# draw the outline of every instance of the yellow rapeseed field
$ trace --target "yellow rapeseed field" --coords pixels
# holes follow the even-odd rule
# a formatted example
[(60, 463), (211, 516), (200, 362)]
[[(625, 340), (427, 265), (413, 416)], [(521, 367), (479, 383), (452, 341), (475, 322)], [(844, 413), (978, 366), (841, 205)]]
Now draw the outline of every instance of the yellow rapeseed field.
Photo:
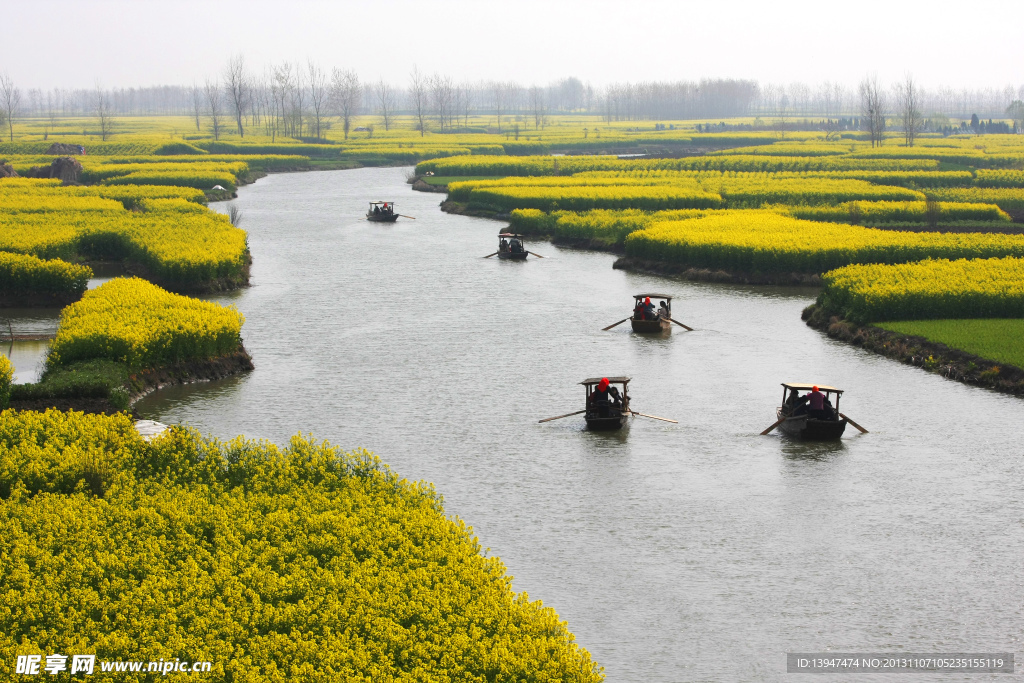
[(83, 295), (81, 300), (63, 309), (55, 339), (51, 345), (47, 365), (57, 367), (78, 361), (100, 358), (123, 363), (136, 370), (169, 365), (184, 361), (217, 357), (235, 352), (241, 345), (240, 331), (245, 318), (236, 309), (171, 293), (138, 278), (116, 278)]
[(820, 273), (852, 263), (902, 263), (929, 258), (982, 258), (1000, 256), (1024, 256), (1024, 236), (981, 233), (922, 233), (881, 230), (841, 224), (799, 220), (772, 210), (711, 212), (705, 217), (682, 221), (658, 223), (629, 235), (625, 242), (627, 255), (639, 258), (749, 272), (787, 272)]
[(432, 486), (403, 481), (367, 451), (348, 452), (298, 436), (286, 448), (241, 438), (221, 444), (178, 426), (150, 443), (141, 439), (128, 415), (105, 416), (68, 412), (4, 411), (0, 417), (0, 557), (0, 654), (10, 671), (19, 653), (95, 654), (98, 660), (207, 660), (214, 668), (203, 676), (217, 681), (398, 683), (408, 681), (599, 683), (604, 675), (551, 608), (512, 590), (510, 577), (500, 559), (485, 556), (470, 527), (448, 516)]
[[(192, 201), (198, 191), (187, 188), (125, 185), (117, 187), (61, 187), (51, 181), (20, 182), (0, 179), (0, 250), (47, 258), (120, 260), (127, 259), (143, 265), (154, 280), (174, 289), (193, 289), (221, 278), (240, 283), (245, 280), (248, 257), (245, 231), (231, 225), (227, 217), (213, 212)], [(136, 210), (126, 210), (126, 204)]]
[(894, 265), (851, 265), (828, 272), (822, 278), (824, 285), (818, 300), (826, 309), (858, 322), (902, 320), (976, 318), (1024, 318), (1024, 260), (1017, 258), (930, 260)]

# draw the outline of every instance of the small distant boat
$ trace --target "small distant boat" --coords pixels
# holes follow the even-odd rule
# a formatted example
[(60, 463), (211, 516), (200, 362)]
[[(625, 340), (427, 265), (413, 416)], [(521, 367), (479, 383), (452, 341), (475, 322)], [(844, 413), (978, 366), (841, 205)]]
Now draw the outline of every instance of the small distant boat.
[(516, 233), (504, 232), (500, 232), (498, 236), (499, 238), (499, 250), (482, 258), (489, 258), (497, 255), (499, 259), (508, 260), (526, 260), (528, 255), (532, 255), (538, 258), (544, 258), (543, 256), (527, 250), (526, 251), (522, 235)]
[[(633, 332), (641, 333), (658, 333), (670, 331), (672, 326), (671, 317), (671, 303), (672, 297), (668, 295), (655, 293), (634, 294), (635, 303), (633, 315), (630, 319)], [(667, 308), (659, 309), (654, 318), (642, 318), (644, 301), (648, 298), (665, 301)]]
[(509, 260), (525, 260), (529, 253), (525, 248), (522, 235), (514, 233), (503, 232), (498, 234), (499, 240), (499, 250), (497, 253), (498, 259)]
[[(849, 420), (838, 411), (839, 400), (844, 390), (829, 386), (806, 383), (783, 383), (783, 403), (776, 411), (777, 418), (782, 421), (778, 426), (785, 434), (807, 440), (836, 440), (842, 436)], [(819, 392), (825, 394), (826, 402), (824, 410), (814, 414), (803, 404), (794, 407), (787, 399), (787, 392), (811, 391), (816, 387)], [(835, 395), (835, 403), (834, 408), (828, 398)]]
[(369, 203), (370, 207), (366, 215), (367, 220), (375, 222), (395, 222), (399, 216), (394, 210), (394, 202), (375, 201)]
[[(646, 414), (631, 410), (628, 389), (629, 377), (607, 377), (603, 378), (589, 378), (580, 383), (585, 387), (586, 400), (584, 409), (563, 415), (539, 420), (540, 424), (584, 413), (587, 429), (598, 431), (608, 431), (619, 430), (626, 426), (631, 416), (638, 416), (678, 424), (676, 420)], [(621, 386), (621, 392), (615, 385)]]
[[(635, 301), (633, 311), (630, 317), (621, 320), (601, 329), (607, 331), (625, 322), (630, 320), (633, 331), (639, 333), (660, 333), (669, 332), (673, 323), (689, 331), (694, 329), (670, 317), (672, 296), (658, 293), (641, 293), (633, 295)], [(653, 310), (645, 309), (645, 304), (648, 299), (655, 300), (660, 300), (663, 305)]]

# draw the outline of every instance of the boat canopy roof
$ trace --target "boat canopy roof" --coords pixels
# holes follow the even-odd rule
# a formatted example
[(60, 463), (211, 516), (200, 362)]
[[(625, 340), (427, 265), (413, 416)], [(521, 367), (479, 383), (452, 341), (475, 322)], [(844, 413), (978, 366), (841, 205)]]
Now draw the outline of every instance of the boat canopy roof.
[(794, 389), (798, 390), (811, 391), (815, 385), (818, 387), (819, 391), (827, 393), (835, 393), (839, 394), (843, 393), (843, 390), (833, 387), (825, 385), (809, 383), (799, 383), (793, 382), (791, 383), (782, 383), (782, 386), (788, 389)]
[(521, 239), (522, 235), (517, 233), (513, 233), (503, 232), (504, 233), (499, 233), (498, 237), (503, 238), (517, 238)]
[(642, 294), (637, 294), (633, 295), (633, 299), (643, 299), (647, 297), (653, 298), (670, 300), (673, 298), (671, 295), (654, 293), (644, 293)]
[(372, 201), (368, 203), (371, 205), (381, 205), (385, 204), (392, 205), (395, 203), (392, 201)]
[[(622, 376), (615, 377), (609, 376), (608, 379), (609, 383), (616, 384), (626, 384), (631, 381), (631, 378)], [(599, 378), (589, 378), (579, 383), (582, 385), (595, 385), (601, 382), (602, 378), (598, 377)]]

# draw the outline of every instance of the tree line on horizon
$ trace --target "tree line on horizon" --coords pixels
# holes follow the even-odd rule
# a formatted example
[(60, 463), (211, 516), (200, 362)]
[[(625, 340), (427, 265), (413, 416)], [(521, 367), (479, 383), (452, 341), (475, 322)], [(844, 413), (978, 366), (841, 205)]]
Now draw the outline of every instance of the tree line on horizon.
[(1010, 117), (1013, 131), (1024, 131), (1024, 86), (998, 89), (923, 89), (911, 75), (888, 87), (869, 74), (855, 89), (838, 82), (774, 84), (745, 79), (704, 79), (697, 81), (649, 81), (614, 83), (599, 88), (571, 76), (546, 85), (524, 85), (514, 80), (459, 82), (444, 73), (427, 74), (414, 67), (406, 83), (396, 85), (382, 78), (367, 83), (354, 70), (336, 67), (328, 70), (311, 60), (303, 63), (283, 61), (256, 72), (249, 68), (243, 55), (236, 55), (215, 75), (199, 83), (128, 88), (38, 89), (20, 90), (6, 72), (0, 74), (0, 125), (13, 141), (13, 122), (20, 117), (45, 118), (55, 129), (60, 118), (95, 116), (105, 140), (113, 117), (141, 115), (188, 115), (201, 133), (205, 125), (216, 139), (229, 130), (243, 137), (252, 129), (272, 138), (279, 136), (320, 140), (337, 122), (347, 139), (356, 116), (371, 115), (388, 131), (399, 115), (412, 116), (416, 131), (465, 132), (473, 115), (495, 116), (498, 132), (513, 119), (543, 127), (552, 115), (575, 113), (601, 116), (606, 121), (638, 121), (723, 119), (752, 116), (774, 118), (770, 125), (784, 130), (802, 117), (823, 117), (830, 132), (838, 130), (843, 117), (856, 116), (856, 125), (876, 143), (893, 122), (904, 132), (907, 145), (923, 130), (953, 130), (947, 119)]

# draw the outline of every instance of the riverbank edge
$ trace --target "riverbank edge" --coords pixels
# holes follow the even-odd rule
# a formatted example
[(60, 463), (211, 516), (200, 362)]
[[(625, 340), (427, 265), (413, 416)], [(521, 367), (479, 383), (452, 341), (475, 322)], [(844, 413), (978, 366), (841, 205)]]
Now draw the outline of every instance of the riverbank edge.
[(14, 293), (5, 292), (0, 294), (0, 309), (11, 308), (62, 308), (80, 300), (85, 293), (79, 292), (46, 293), (38, 292)]
[(885, 357), (935, 373), (951, 380), (1004, 393), (1020, 396), (1024, 395), (1024, 369), (988, 359), (917, 336), (898, 333), (870, 325), (861, 325), (851, 322), (831, 313), (816, 303), (804, 309), (801, 316), (808, 326), (824, 333), (831, 338), (851, 344)]
[(687, 280), (730, 284), (817, 287), (821, 285), (820, 275), (796, 272), (784, 273), (752, 273), (702, 267), (690, 264), (641, 259), (624, 255), (613, 263), (613, 269), (650, 274), (680, 277)]
[(254, 370), (255, 366), (250, 355), (242, 344), (234, 353), (214, 358), (196, 360), (145, 370), (130, 376), (132, 387), (130, 405), (134, 405), (140, 399), (160, 389), (171, 386), (197, 383), (222, 379)]
[(195, 360), (144, 370), (130, 375), (127, 385), (120, 388), (127, 397), (127, 411), (123, 401), (118, 401), (110, 396), (83, 395), (77, 396), (73, 395), (11, 399), (7, 408), (19, 410), (44, 411), (48, 409), (71, 410), (94, 414), (115, 414), (119, 412), (128, 412), (135, 418), (139, 418), (133, 406), (140, 399), (160, 389), (170, 386), (217, 380), (252, 371), (255, 367), (247, 350), (241, 344), (239, 349), (230, 354), (214, 358)]

